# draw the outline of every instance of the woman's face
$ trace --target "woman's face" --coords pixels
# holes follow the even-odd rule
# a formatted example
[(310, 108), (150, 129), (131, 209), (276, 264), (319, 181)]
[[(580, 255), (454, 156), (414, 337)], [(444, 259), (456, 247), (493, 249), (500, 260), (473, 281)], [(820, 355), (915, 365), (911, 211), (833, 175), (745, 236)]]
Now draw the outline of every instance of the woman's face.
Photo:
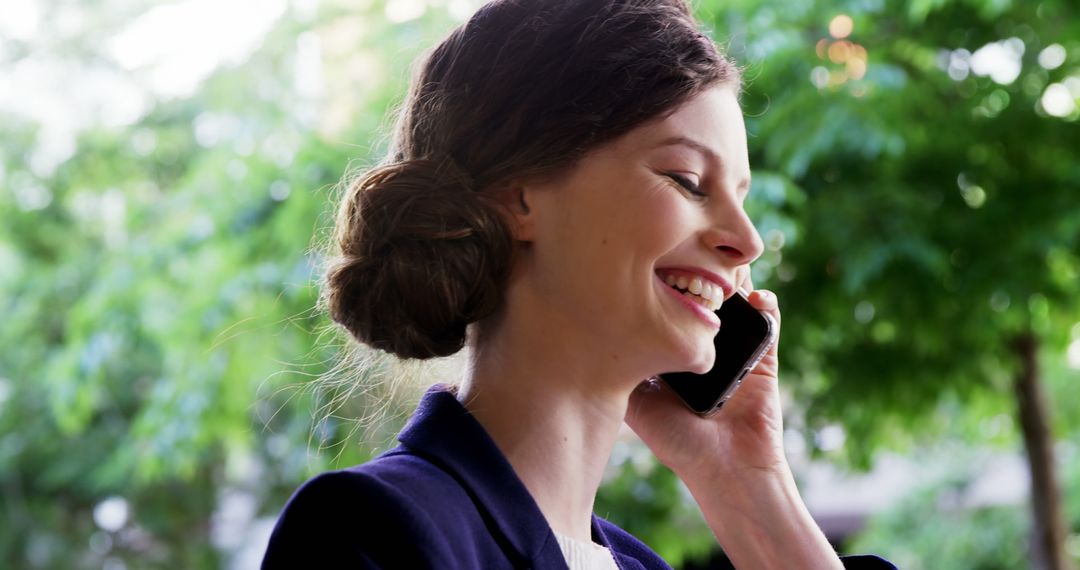
[[(751, 182), (744, 122), (732, 86), (719, 85), (701, 93), (667, 117), (647, 123), (586, 155), (568, 174), (557, 181), (528, 187), (525, 196), (531, 222), (524, 234), (531, 243), (519, 274), (530, 286), (530, 299), (541, 305), (544, 317), (562, 321), (555, 325), (582, 347), (650, 374), (679, 370), (706, 372), (716, 358), (712, 340), (721, 325), (710, 310), (732, 294), (749, 263), (762, 254), (762, 241), (742, 207)], [(689, 297), (675, 288), (679, 286), (699, 295)]]

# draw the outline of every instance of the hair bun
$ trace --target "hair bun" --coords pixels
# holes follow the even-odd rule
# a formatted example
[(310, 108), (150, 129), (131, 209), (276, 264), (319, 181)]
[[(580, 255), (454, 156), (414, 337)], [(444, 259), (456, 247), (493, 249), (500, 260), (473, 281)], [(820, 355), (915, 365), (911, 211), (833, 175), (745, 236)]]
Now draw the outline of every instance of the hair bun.
[(402, 357), (422, 359), (453, 354), (464, 346), (466, 325), (493, 313), (500, 303), (511, 265), (513, 243), (509, 228), (497, 206), (473, 187), (469, 177), (449, 161), (412, 160), (376, 167), (350, 186), (339, 210), (334, 236), (340, 256), (330, 260), (324, 284), (324, 295), (331, 317), (359, 341)]

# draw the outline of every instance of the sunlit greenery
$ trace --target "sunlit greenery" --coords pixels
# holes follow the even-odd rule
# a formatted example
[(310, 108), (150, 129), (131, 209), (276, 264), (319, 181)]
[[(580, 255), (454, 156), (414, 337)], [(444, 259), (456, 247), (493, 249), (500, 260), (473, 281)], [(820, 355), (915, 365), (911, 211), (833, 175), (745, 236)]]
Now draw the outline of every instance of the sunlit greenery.
[[(0, 26), (0, 92), (0, 136), (0, 568), (216, 568), (254, 565), (275, 515), (299, 483), (321, 470), (358, 463), (385, 447), (401, 416), (366, 431), (352, 421), (371, 409), (362, 392), (328, 407), (346, 388), (319, 389), (317, 381), (337, 363), (341, 342), (315, 308), (320, 252), (342, 174), (377, 160), (387, 144), (387, 113), (401, 96), (413, 58), (459, 20), (476, 3), (429, 0), (266, 2), (262, 38), (188, 89), (158, 86), (154, 62), (132, 64), (113, 40), (144, 22), (155, 2), (31, 0)], [(910, 452), (942, 440), (1022, 454), (1011, 385), (1018, 366), (1008, 341), (1024, 331), (1036, 335), (1077, 561), (1080, 499), (1080, 400), (1074, 396), (1080, 358), (1080, 16), (1065, 0), (836, 0), (696, 2), (707, 29), (746, 67), (743, 97), (755, 180), (749, 206), (769, 249), (756, 267), (756, 284), (778, 291), (784, 311), (785, 386), (791, 390), (790, 421), (820, 460), (870, 468), (878, 451)], [(966, 483), (963, 474), (876, 517), (850, 547), (889, 554), (912, 568), (1027, 568), (1028, 507), (942, 508)], [(624, 525), (674, 562), (707, 558), (712, 540), (671, 473), (627, 452), (598, 500), (598, 512)], [(827, 425), (844, 426), (845, 447), (821, 446), (816, 434)], [(212, 11), (203, 17), (208, 41), (224, 34)], [(23, 89), (34, 74), (55, 79), (44, 91)], [(17, 27), (30, 9), (37, 27)]]

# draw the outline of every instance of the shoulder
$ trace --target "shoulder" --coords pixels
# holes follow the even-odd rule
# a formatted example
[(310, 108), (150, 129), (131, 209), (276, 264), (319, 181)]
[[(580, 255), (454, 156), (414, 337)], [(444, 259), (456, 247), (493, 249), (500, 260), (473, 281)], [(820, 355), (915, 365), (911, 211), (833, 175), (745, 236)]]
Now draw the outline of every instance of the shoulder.
[(600, 517), (596, 517), (597, 524), (607, 542), (612, 553), (623, 568), (639, 568), (651, 570), (670, 570), (670, 566), (656, 553), (640, 540), (616, 525)]
[(469, 523), (468, 513), (475, 510), (468, 495), (451, 476), (423, 459), (411, 454), (390, 454), (358, 467), (322, 474), (304, 483), (287, 503), (272, 534), (263, 563), (264, 570), (316, 564), (346, 564), (363, 567), (430, 567), (434, 560), (451, 560), (455, 543), (468, 540), (470, 533), (478, 530)]

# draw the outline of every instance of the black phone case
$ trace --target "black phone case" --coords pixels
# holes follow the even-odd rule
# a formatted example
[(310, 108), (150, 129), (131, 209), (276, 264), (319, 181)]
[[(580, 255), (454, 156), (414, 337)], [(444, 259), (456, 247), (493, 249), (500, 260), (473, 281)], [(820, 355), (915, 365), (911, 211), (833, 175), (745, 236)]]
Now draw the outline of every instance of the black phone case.
[(720, 319), (721, 327), (713, 341), (716, 351), (716, 360), (712, 369), (704, 374), (684, 372), (661, 373), (660, 378), (665, 381), (694, 412), (706, 416), (715, 413), (740, 385), (743, 377), (758, 363), (775, 341), (775, 324), (771, 316), (752, 307), (741, 290), (730, 297), (716, 313)]

